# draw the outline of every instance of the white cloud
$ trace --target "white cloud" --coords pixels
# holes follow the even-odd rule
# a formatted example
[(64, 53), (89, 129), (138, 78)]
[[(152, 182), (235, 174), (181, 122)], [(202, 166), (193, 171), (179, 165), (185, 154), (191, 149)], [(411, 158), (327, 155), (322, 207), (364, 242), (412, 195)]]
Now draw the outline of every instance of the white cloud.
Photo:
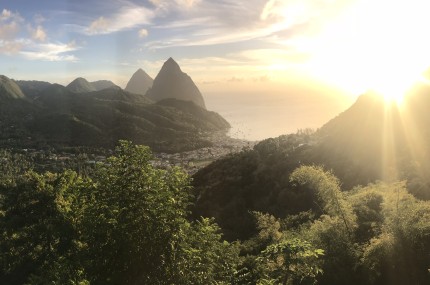
[(138, 27), (150, 23), (150, 21), (154, 16), (154, 12), (144, 7), (136, 6), (129, 6), (123, 8), (116, 14), (106, 17), (102, 16), (95, 20), (84, 30), (87, 35), (107, 34), (130, 29)]
[(8, 19), (12, 16), (12, 12), (10, 10), (4, 9), (3, 9), (2, 13), (0, 15), (0, 21), (4, 21)]
[(139, 30), (139, 34), (138, 32), (140, 38), (144, 38), (148, 36), (148, 30), (147, 30), (143, 28), (144, 29)]
[(169, 0), (149, 0), (150, 4), (151, 3), (158, 9), (166, 11), (172, 9), (189, 9), (194, 7), (198, 4), (202, 2), (202, 0), (173, 0), (175, 1)]
[(33, 60), (56, 61), (67, 61), (74, 62), (79, 60), (75, 55), (69, 54), (70, 52), (75, 51), (79, 48), (74, 41), (67, 44), (61, 43), (50, 43), (34, 45), (34, 44), (30, 45), (28, 49), (20, 52), (20, 54), (29, 59)]
[(18, 53), (22, 48), (23, 47), (23, 43), (18, 41), (8, 41), (0, 40), (0, 54), (3, 54), (10, 55)]
[(37, 41), (44, 42), (46, 40), (47, 36), (45, 31), (42, 26), (38, 25), (35, 29), (31, 27), (29, 27), (29, 28), (31, 35), (32, 38)]
[[(38, 24), (35, 28), (30, 24), (18, 14), (5, 9), (0, 14), (0, 54), (11, 55), (20, 55), (32, 60), (61, 61), (78, 61), (77, 57), (70, 53), (80, 48), (73, 42), (67, 44), (63, 43), (58, 43), (47, 42), (47, 34), (43, 27), (39, 24), (45, 20), (41, 15), (35, 15), (34, 20)], [(26, 26), (28, 28), (21, 32), (21, 28)]]
[(107, 33), (109, 25), (108, 26), (108, 22), (103, 16), (101, 17), (100, 17), (96, 20), (93, 21), (88, 28), (87, 31), (90, 34), (100, 34)]
[(19, 32), (21, 27), (21, 23), (24, 21), (18, 13), (14, 13), (8, 10), (4, 9), (0, 15), (0, 39), (3, 40), (7, 40), (15, 38)]
[[(160, 17), (155, 20), (159, 20), (153, 27), (164, 31), (168, 34), (170, 29), (188, 29), (186, 39), (183, 35), (178, 36), (174, 34), (146, 44), (146, 48), (155, 49), (179, 46), (204, 46), (240, 42), (257, 39), (266, 40), (270, 37), (277, 37), (279, 41), (318, 32), (331, 18), (336, 16), (346, 6), (357, 0), (271, 0), (265, 1), (255, 0), (215, 1), (203, 0), (193, 5), (192, 9), (181, 9), (177, 1), (169, 1), (170, 5), (167, 13), (169, 21), (165, 21)], [(167, 1), (156, 1), (160, 6)]]

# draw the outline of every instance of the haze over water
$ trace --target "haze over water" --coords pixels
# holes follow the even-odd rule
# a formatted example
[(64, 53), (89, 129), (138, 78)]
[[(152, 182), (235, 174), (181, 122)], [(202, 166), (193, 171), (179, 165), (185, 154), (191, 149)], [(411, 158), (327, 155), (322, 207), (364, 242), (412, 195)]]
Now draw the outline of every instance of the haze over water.
[(299, 129), (310, 128), (317, 129), (344, 110), (351, 104), (353, 100), (340, 100), (328, 99), (324, 96), (317, 98), (310, 98), (307, 96), (298, 97), (294, 94), (280, 94), (274, 95), (250, 92), (246, 94), (232, 94), (228, 93), (222, 94), (213, 93), (204, 93), (207, 106), (209, 110), (215, 111), (222, 115), (232, 126), (229, 135), (234, 138), (250, 140), (262, 140), (271, 137), (276, 137), (283, 134), (295, 133)]

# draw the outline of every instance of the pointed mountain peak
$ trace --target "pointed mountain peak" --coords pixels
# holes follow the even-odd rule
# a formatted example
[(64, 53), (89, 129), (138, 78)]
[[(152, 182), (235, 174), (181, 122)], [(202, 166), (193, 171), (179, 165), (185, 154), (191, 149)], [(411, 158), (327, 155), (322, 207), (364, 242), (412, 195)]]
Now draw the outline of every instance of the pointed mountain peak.
[(170, 57), (163, 65), (155, 79), (152, 88), (147, 92), (146, 96), (156, 102), (160, 101), (164, 99), (172, 98), (185, 101), (191, 101), (202, 108), (206, 109), (204, 100), (200, 92), (195, 84), (190, 77), (186, 73), (182, 72), (177, 62)]
[(151, 77), (141, 68), (140, 68), (132, 75), (135, 76), (140, 76)]
[(166, 69), (168, 70), (177, 71), (181, 71), (179, 64), (171, 57), (169, 57), (169, 59), (164, 63), (162, 68), (160, 72)]
[(147, 91), (148, 89), (152, 87), (153, 81), (153, 80), (143, 69), (139, 68), (132, 76), (127, 84), (125, 89), (124, 90), (132, 93), (144, 95)]

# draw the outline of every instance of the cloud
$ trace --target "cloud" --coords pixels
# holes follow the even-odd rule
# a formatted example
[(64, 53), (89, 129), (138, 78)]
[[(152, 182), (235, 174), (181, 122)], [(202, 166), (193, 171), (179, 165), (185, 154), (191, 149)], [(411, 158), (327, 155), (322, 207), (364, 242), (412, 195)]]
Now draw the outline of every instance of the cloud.
[(203, 1), (201, 0), (173, 0), (175, 1), (169, 0), (149, 0), (149, 2), (155, 6), (157, 8), (165, 11), (175, 9), (175, 10), (180, 9), (189, 9), (194, 7), (201, 2)]
[(31, 36), (34, 40), (42, 42), (46, 41), (47, 35), (45, 31), (42, 26), (38, 25), (35, 29), (30, 26), (29, 25), (29, 30), (31, 34)]
[[(39, 24), (35, 27), (28, 23), (26, 25), (26, 20), (18, 14), (4, 8), (0, 15), (0, 54), (10, 55), (20, 55), (28, 59), (35, 60), (58, 61), (78, 61), (77, 57), (70, 53), (80, 48), (73, 42), (67, 43), (56, 42), (58, 43), (46, 42), (48, 38), (45, 30), (40, 24), (45, 20), (41, 15), (37, 15), (34, 17), (34, 21)], [(28, 27), (21, 32), (21, 27)]]
[(128, 6), (122, 8), (119, 12), (108, 17), (102, 16), (95, 20), (91, 22), (89, 26), (83, 30), (88, 35), (108, 34), (124, 30), (128, 30), (134, 28), (150, 23), (150, 19), (154, 17), (154, 12), (144, 7), (138, 6)]
[(138, 32), (140, 38), (144, 38), (148, 36), (148, 30), (147, 30), (143, 28)]
[(23, 47), (23, 43), (18, 41), (8, 41), (0, 40), (0, 54), (3, 54), (10, 55), (18, 53), (22, 48)]
[[(163, 16), (156, 18), (153, 27), (160, 30), (160, 34), (167, 35), (152, 42), (146, 43), (145, 47), (153, 50), (173, 47), (194, 46), (207, 46), (231, 43), (238, 43), (253, 40), (265, 41), (269, 38), (276, 36), (279, 43), (288, 39), (310, 35), (318, 32), (346, 6), (357, 0), (270, 0), (266, 1), (256, 0), (231, 0), (215, 1), (203, 0), (193, 4), (190, 8), (186, 9), (178, 5), (177, 1), (167, 1), (171, 4), (166, 4), (166, 1), (151, 0), (165, 9)], [(172, 32), (172, 28), (178, 30), (178, 32)], [(187, 35), (186, 39), (183, 35), (184, 31)]]
[(99, 18), (91, 23), (87, 30), (89, 34), (93, 34), (106, 33), (108, 30), (108, 22), (103, 16)]
[(0, 21), (4, 21), (8, 19), (13, 15), (11, 11), (6, 9), (3, 9), (2, 13), (0, 15)]
[(29, 59), (33, 60), (56, 61), (65, 61), (74, 62), (79, 61), (77, 57), (68, 53), (78, 50), (79, 48), (74, 41), (67, 44), (61, 43), (50, 43), (34, 45), (34, 44), (30, 45), (28, 49), (19, 53)]
[(14, 13), (9, 10), (3, 9), (2, 13), (0, 15), (0, 39), (3, 40), (7, 40), (12, 39), (17, 36), (20, 30), (23, 20), (19, 14), (18, 13)]

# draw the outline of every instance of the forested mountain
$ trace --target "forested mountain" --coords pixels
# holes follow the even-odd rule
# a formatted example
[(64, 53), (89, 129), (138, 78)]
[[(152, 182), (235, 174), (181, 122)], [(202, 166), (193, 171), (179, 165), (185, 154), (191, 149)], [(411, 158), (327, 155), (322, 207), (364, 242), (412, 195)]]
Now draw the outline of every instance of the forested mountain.
[[(425, 85), (415, 87), (401, 103), (389, 102), (374, 94), (367, 94), (360, 97), (355, 104), (315, 132), (304, 130), (297, 133), (264, 140), (252, 148), (217, 161), (196, 173), (193, 177), (195, 204), (193, 208), (193, 217), (214, 217), (228, 241), (240, 240), (244, 244), (243, 255), (256, 253), (262, 250), (261, 241), (288, 240), (297, 237), (310, 241), (324, 252), (322, 267), (323, 274), (318, 278), (319, 284), (425, 284), (430, 282), (428, 271), (430, 264), (429, 222), (430, 212), (430, 185), (429, 181), (430, 141), (429, 131), (430, 115), (427, 110), (430, 105), (430, 89)], [(275, 253), (281, 250), (278, 243), (274, 248), (267, 247)], [(256, 265), (252, 262), (246, 267), (252, 272)], [(255, 211), (268, 214), (260, 217)]]
[(27, 80), (18, 80), (16, 81), (15, 81), (25, 95), (25, 96), (29, 98), (33, 98), (39, 95), (40, 92), (47, 88), (51, 85), (51, 83), (43, 81)]
[(111, 81), (109, 80), (98, 80), (96, 81), (90, 82), (91, 84), (95, 89), (97, 91), (103, 90), (109, 88), (119, 88), (118, 86)]
[(71, 82), (66, 86), (69, 90), (75, 93), (83, 93), (87, 92), (96, 91), (96, 89), (92, 86), (90, 82), (89, 82), (84, 78), (81, 77), (77, 78)]
[(83, 93), (95, 91), (99, 91), (105, 89), (115, 87), (120, 88), (112, 82), (108, 80), (100, 80), (92, 82), (87, 81), (85, 78), (79, 77), (74, 80), (66, 86), (69, 90), (75, 93)]
[[(211, 145), (205, 138), (209, 133), (227, 130), (231, 126), (220, 115), (206, 110), (189, 101), (167, 100), (162, 100), (155, 104), (145, 96), (124, 91), (109, 81), (103, 81), (89, 82), (82, 78), (78, 78), (65, 87), (61, 85), (34, 81), (20, 81), (21, 86), (30, 94), (27, 98), (17, 84), (3, 75), (0, 86), (3, 100), (0, 105), (0, 125), (2, 129), (0, 136), (0, 144), (4, 146), (39, 148), (45, 146), (74, 146), (113, 147), (119, 139), (128, 139), (140, 144), (150, 145), (155, 151), (174, 152), (188, 150)], [(167, 86), (170, 82), (164, 82)]]
[(292, 191), (293, 187), (288, 179), (289, 173), (301, 165), (321, 165), (330, 170), (341, 180), (343, 190), (349, 190), (358, 185), (365, 185), (379, 180), (388, 181), (407, 180), (409, 192), (421, 199), (430, 199), (430, 179), (427, 174), (430, 170), (430, 114), (426, 111), (430, 104), (430, 89), (423, 84), (413, 89), (400, 106), (393, 102), (387, 102), (382, 98), (373, 94), (362, 95), (351, 107), (329, 122), (316, 132), (302, 131), (298, 133), (264, 140), (252, 149), (217, 161), (195, 174), (194, 179), (197, 199), (195, 211), (196, 215), (215, 217), (229, 239), (246, 238), (253, 234), (253, 219), (249, 212), (253, 210), (271, 213), (278, 217), (300, 212), (308, 207), (312, 200), (299, 192)]

